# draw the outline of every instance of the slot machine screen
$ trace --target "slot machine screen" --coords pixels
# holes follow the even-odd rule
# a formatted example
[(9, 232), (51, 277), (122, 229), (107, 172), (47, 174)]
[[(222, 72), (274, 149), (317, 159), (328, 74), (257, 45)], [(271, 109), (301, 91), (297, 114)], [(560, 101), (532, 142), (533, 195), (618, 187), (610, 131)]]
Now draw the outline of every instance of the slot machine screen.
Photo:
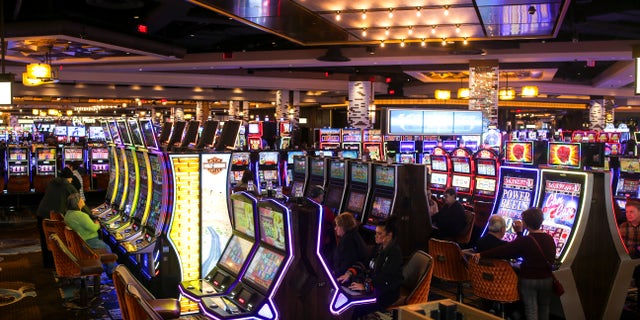
[(259, 247), (248, 268), (243, 278), (250, 283), (255, 285), (264, 292), (268, 291), (273, 281), (276, 277), (281, 267), (284, 260), (284, 256), (276, 252), (263, 247)]
[(237, 183), (241, 180), (244, 173), (244, 171), (231, 171), (231, 175), (232, 183)]
[(433, 187), (443, 189), (447, 187), (447, 174), (439, 173), (432, 172), (431, 175), (430, 183)]
[(411, 153), (415, 152), (415, 141), (400, 141), (400, 145), (399, 150), (400, 148), (400, 153)]
[(108, 143), (112, 143), (114, 142), (111, 135), (107, 121), (103, 121), (100, 121), (100, 123), (102, 130), (104, 134), (105, 141)]
[(142, 134), (141, 129), (138, 123), (138, 120), (134, 119), (129, 119), (128, 121), (129, 127), (131, 131), (131, 135), (132, 141), (134, 146), (141, 147), (145, 147), (144, 139)]
[(306, 152), (302, 151), (289, 151), (287, 154), (287, 163), (290, 164), (294, 164), (294, 157), (297, 156), (304, 156)]
[(259, 123), (249, 123), (248, 126), (248, 133), (251, 134), (261, 134)]
[(496, 199), (496, 203), (497, 209), (494, 213), (502, 216), (505, 220), (507, 224), (507, 229), (503, 240), (507, 241), (511, 241), (515, 239), (517, 235), (512, 228), (513, 221), (517, 220), (521, 220), (521, 212), (533, 206), (538, 176), (537, 171), (524, 170), (510, 171), (503, 170), (501, 175), (502, 183), (501, 190)]
[(331, 208), (337, 208), (339, 207), (342, 200), (343, 190), (342, 188), (334, 187), (333, 187), (329, 189), (325, 198), (325, 205), (326, 205)]
[(385, 197), (379, 196), (375, 196), (372, 203), (371, 212), (371, 216), (380, 219), (378, 220), (383, 220), (387, 218), (391, 213), (392, 199)]
[(163, 174), (161, 160), (157, 154), (149, 153), (149, 161), (151, 169), (152, 187), (152, 195), (150, 201), (151, 204), (149, 212), (149, 217), (147, 218), (146, 227), (152, 230), (156, 231), (156, 224), (160, 223), (159, 219), (161, 215), (162, 211), (162, 204)]
[(580, 168), (581, 152), (581, 145), (578, 143), (565, 143), (549, 142), (548, 151), (548, 164), (556, 166), (563, 166), (575, 168)]
[(303, 182), (299, 181), (293, 181), (292, 183), (291, 190), (291, 194), (294, 196), (302, 195), (303, 194), (304, 186)]
[(470, 164), (470, 159), (468, 158), (452, 158), (452, 168), (453, 172), (470, 174), (471, 173)]
[(375, 186), (391, 187), (391, 188), (395, 187), (395, 167), (389, 166), (382, 166), (376, 165), (375, 168)]
[(489, 176), (496, 176), (496, 164), (494, 160), (481, 159), (477, 159), (476, 168), (476, 169), (478, 175)]
[(146, 147), (156, 149), (158, 149), (158, 140), (156, 136), (155, 129), (153, 123), (150, 119), (143, 119), (139, 121), (140, 127), (143, 134), (144, 144), (145, 142)]
[(56, 159), (55, 152), (56, 150), (52, 148), (39, 148), (41, 149), (37, 149), (37, 160), (54, 160)]
[(350, 163), (351, 167), (350, 177), (352, 182), (367, 183), (368, 183), (368, 168), (367, 164), (361, 163)]
[(259, 164), (262, 165), (276, 165), (278, 162), (278, 152), (260, 152), (259, 155)]
[(260, 234), (262, 242), (273, 246), (281, 250), (285, 250), (285, 223), (283, 213), (268, 206), (260, 206), (258, 207), (260, 222)]
[(314, 155), (317, 156), (328, 157), (332, 157), (333, 155), (333, 151), (331, 150), (315, 150)]
[(91, 158), (96, 160), (99, 159), (107, 159), (109, 158), (108, 149), (104, 148), (92, 148), (91, 151)]
[(462, 192), (468, 192), (470, 191), (471, 181), (471, 176), (452, 175), (451, 186), (455, 188), (456, 188), (457, 191)]
[(581, 162), (583, 166), (590, 167), (605, 167), (605, 160), (604, 143), (583, 143), (581, 148), (582, 152), (582, 157)]
[(533, 141), (523, 142), (516, 142), (510, 141), (505, 143), (505, 163), (510, 164), (518, 164), (533, 165), (534, 161), (533, 154)]
[(294, 173), (305, 174), (306, 174), (306, 157), (304, 156), (297, 156), (299, 157), (294, 157), (293, 170)]
[(423, 141), (423, 147), (422, 152), (424, 153), (431, 154), (433, 151), (436, 146), (437, 148), (437, 141), (433, 141), (427, 140), (429, 141)]
[(448, 171), (446, 158), (443, 156), (436, 156), (432, 155), (431, 158), (431, 166), (432, 170), (441, 171)]
[(68, 136), (73, 137), (85, 137), (86, 135), (86, 128), (82, 126), (68, 126), (67, 129)]
[(253, 212), (253, 204), (251, 200), (244, 201), (245, 197), (243, 196), (236, 196), (232, 195), (231, 197), (234, 228), (238, 231), (250, 237), (255, 237), (255, 230)]
[(329, 162), (330, 170), (330, 178), (333, 179), (340, 180), (344, 180), (345, 176), (345, 166), (344, 162), (340, 161), (331, 161)]
[(400, 160), (399, 162), (404, 164), (411, 163), (415, 163), (415, 154), (399, 154)]
[(347, 211), (350, 211), (357, 214), (361, 213), (364, 207), (365, 198), (365, 194), (357, 192), (350, 192), (346, 208)]
[(446, 152), (450, 153), (459, 146), (456, 140), (444, 140), (442, 144), (442, 150), (443, 148)]
[(184, 135), (180, 144), (180, 147), (186, 147), (193, 143), (195, 143), (198, 136), (198, 134), (200, 127), (200, 121), (193, 120), (188, 122)]
[(104, 129), (103, 127), (95, 126), (90, 126), (89, 129), (89, 139), (95, 141), (103, 141), (106, 139)]
[(236, 235), (232, 235), (224, 251), (221, 256), (219, 261), (219, 265), (224, 267), (224, 268), (232, 273), (237, 275), (239, 273), (242, 266), (246, 260), (251, 251), (253, 243), (243, 238)]
[(623, 172), (640, 172), (640, 162), (638, 158), (619, 158), (620, 167), (620, 171)]
[(624, 199), (615, 199), (615, 200), (617, 204), (620, 208), (625, 208), (626, 206), (627, 199), (626, 201), (626, 199), (622, 200)]
[(67, 136), (67, 127), (65, 126), (56, 126), (54, 130), (54, 135), (57, 136)]
[(265, 180), (277, 180), (278, 174), (277, 175), (277, 170), (263, 170), (263, 176)]
[(122, 142), (123, 144), (128, 145), (132, 145), (132, 141), (130, 133), (127, 125), (125, 121), (123, 120), (117, 120), (116, 122), (121, 136)]
[(63, 148), (64, 154), (64, 159), (67, 161), (81, 161), (83, 158), (83, 149), (77, 148), (65, 148), (64, 150)]
[(495, 194), (496, 188), (496, 184), (497, 180), (493, 179), (483, 178), (477, 177), (475, 186), (476, 194), (483, 195), (493, 196)]
[(342, 153), (342, 157), (346, 159), (358, 159), (358, 150), (343, 150)]
[(237, 166), (244, 166), (249, 164), (250, 158), (250, 153), (246, 152), (237, 152), (232, 154), (231, 160), (231, 164)]
[(618, 183), (616, 189), (616, 195), (619, 196), (626, 196), (626, 194), (637, 194), (638, 190), (640, 186), (640, 180), (636, 179), (628, 178), (621, 178), (623, 177), (619, 178)]
[(319, 177), (324, 177), (324, 168), (325, 168), (323, 159), (315, 158), (310, 158), (311, 166), (311, 172), (310, 170), (311, 175)]

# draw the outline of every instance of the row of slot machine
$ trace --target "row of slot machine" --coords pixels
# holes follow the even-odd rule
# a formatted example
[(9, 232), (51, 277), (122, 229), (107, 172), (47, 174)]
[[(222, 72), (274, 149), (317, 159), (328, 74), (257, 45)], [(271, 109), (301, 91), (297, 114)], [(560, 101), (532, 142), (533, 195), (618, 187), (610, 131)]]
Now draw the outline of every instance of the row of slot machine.
[[(560, 299), (565, 318), (618, 318), (621, 314), (627, 288), (634, 268), (639, 263), (630, 259), (618, 232), (611, 185), (611, 171), (605, 168), (605, 143), (585, 143), (534, 141), (510, 141), (505, 144), (505, 165), (499, 167), (497, 181), (499, 185), (491, 213), (503, 216), (507, 223), (507, 231), (503, 240), (512, 241), (517, 237), (512, 228), (513, 221), (521, 219), (521, 212), (531, 207), (540, 207), (545, 217), (541, 229), (553, 237), (556, 244), (556, 269), (554, 273), (567, 291)], [(536, 154), (542, 152), (546, 153), (546, 162), (536, 160)], [(536, 153), (535, 147), (543, 150)]]
[[(49, 181), (57, 176), (58, 172), (68, 164), (82, 165), (83, 168), (88, 168), (86, 177), (85, 190), (96, 189), (105, 189), (107, 185), (106, 177), (109, 171), (109, 162), (107, 148), (102, 144), (94, 144), (87, 147), (67, 145), (56, 146), (36, 145), (27, 146), (15, 145), (9, 145), (6, 150), (5, 160), (0, 177), (1, 190), (10, 193), (44, 192)], [(4, 188), (6, 180), (6, 191)]]
[(329, 151), (326, 155), (333, 155), (335, 150), (340, 150), (341, 155), (345, 158), (360, 159), (364, 155), (367, 159), (375, 161), (384, 161), (386, 157), (381, 130), (375, 129), (341, 128), (322, 128), (315, 131), (316, 139), (319, 150)]

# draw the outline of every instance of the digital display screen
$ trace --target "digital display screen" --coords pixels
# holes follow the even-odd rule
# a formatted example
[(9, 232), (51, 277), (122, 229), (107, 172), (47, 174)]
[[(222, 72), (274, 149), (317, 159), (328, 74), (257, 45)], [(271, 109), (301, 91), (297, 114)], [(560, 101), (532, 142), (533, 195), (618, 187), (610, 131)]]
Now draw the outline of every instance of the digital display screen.
[(476, 168), (476, 169), (478, 175), (489, 176), (496, 176), (496, 164), (494, 160), (481, 159), (477, 159)]
[(64, 150), (63, 148), (64, 154), (64, 159), (68, 161), (78, 161), (83, 159), (83, 149), (77, 148), (65, 148)]
[[(232, 206), (232, 210), (234, 226), (235, 230), (236, 230), (250, 237), (255, 237), (255, 230), (253, 212), (253, 204), (250, 200), (248, 201), (243, 201), (244, 198), (243, 196), (232, 196), (231, 202)], [(242, 197), (243, 199), (239, 199)]]
[(259, 164), (262, 165), (276, 165), (278, 162), (278, 152), (260, 152), (259, 155)]
[(400, 141), (400, 153), (411, 153), (415, 152), (415, 141)]
[(442, 149), (447, 152), (450, 153), (459, 146), (456, 140), (444, 140), (442, 144)]
[(423, 141), (423, 153), (431, 154), (433, 151), (436, 146), (437, 148), (437, 141)]
[(138, 123), (140, 123), (140, 127), (143, 134), (143, 137), (146, 147), (151, 148), (158, 149), (158, 142), (153, 123), (150, 119), (143, 119)]
[(319, 177), (324, 177), (324, 159), (312, 158), (310, 159), (311, 163), (311, 175)]
[(297, 156), (304, 156), (306, 152), (302, 151), (289, 151), (287, 154), (287, 163), (289, 164), (293, 164), (294, 162), (294, 157)]
[(285, 250), (285, 222), (282, 212), (267, 206), (260, 206), (259, 209), (260, 233), (262, 242), (266, 243), (282, 250)]
[(457, 189), (457, 191), (462, 192), (468, 192), (470, 191), (471, 183), (471, 176), (452, 175), (452, 179), (451, 186)]
[(111, 132), (110, 134), (108, 123), (105, 121), (101, 121), (101, 126), (104, 136), (105, 139), (107, 143), (112, 143), (113, 141), (111, 137)]
[(379, 196), (375, 196), (372, 204), (371, 211), (371, 216), (378, 218), (382, 220), (386, 219), (390, 214), (392, 203), (392, 199), (384, 197)]
[(240, 166), (244, 166), (249, 165), (250, 159), (250, 153), (246, 152), (236, 152), (231, 155), (231, 165)]
[(452, 158), (452, 168), (453, 172), (462, 173), (466, 173), (470, 174), (471, 172), (470, 159), (468, 158)]
[(125, 205), (124, 211), (125, 215), (129, 215), (133, 209), (136, 185), (140, 182), (138, 179), (138, 169), (141, 164), (136, 163), (134, 159), (136, 157), (133, 150), (129, 149), (124, 149), (127, 160), (128, 172), (129, 183), (128, 181), (128, 189), (124, 205)]
[(616, 196), (636, 196), (638, 193), (638, 189), (640, 186), (640, 180), (629, 177), (620, 177), (617, 184), (616, 189)]
[(137, 120), (133, 119), (129, 119), (128, 121), (129, 127), (131, 131), (132, 137), (132, 141), (135, 146), (144, 147), (145, 147), (145, 145), (140, 127)]
[(375, 186), (391, 187), (391, 188), (395, 187), (395, 167), (389, 166), (384, 166), (376, 165), (375, 168)]
[(400, 160), (399, 162), (402, 163), (406, 164), (409, 163), (415, 163), (415, 154), (399, 154)]
[(104, 128), (102, 127), (94, 126), (90, 126), (89, 129), (89, 139), (97, 141), (100, 141), (105, 140), (105, 135)]
[(277, 180), (278, 174), (277, 170), (262, 170), (262, 176), (266, 182), (266, 180)]
[(345, 178), (345, 166), (344, 162), (340, 161), (331, 161), (329, 162), (330, 170), (330, 178), (333, 179), (340, 180), (344, 180)]
[(325, 203), (328, 207), (336, 209), (339, 208), (342, 200), (343, 193), (343, 189), (341, 188), (333, 187), (328, 190), (325, 199)]
[(59, 136), (67, 136), (67, 127), (65, 126), (56, 126), (54, 130), (54, 135)]
[(346, 210), (358, 214), (362, 212), (364, 207), (365, 198), (365, 194), (357, 192), (351, 192), (349, 195), (348, 201), (347, 203)]
[(265, 292), (268, 291), (273, 281), (277, 275), (280, 269), (284, 259), (284, 256), (278, 253), (263, 247), (259, 247), (248, 268), (244, 276), (244, 279), (257, 286)]
[(367, 164), (361, 163), (350, 163), (351, 167), (350, 177), (352, 182), (364, 183), (368, 183), (368, 168)]
[(498, 210), (494, 213), (500, 215), (505, 219), (507, 226), (506, 233), (502, 240), (511, 241), (515, 239), (517, 235), (513, 230), (512, 223), (516, 220), (521, 220), (521, 212), (533, 206), (535, 188), (536, 186), (536, 173), (532, 173), (528, 171), (514, 172), (507, 173), (503, 172), (501, 192), (497, 200)]
[(163, 172), (160, 155), (149, 153), (149, 161), (151, 169), (152, 187), (152, 193), (151, 204), (149, 213), (149, 217), (147, 219), (146, 226), (152, 230), (157, 230), (157, 224), (159, 224), (163, 221), (158, 221), (162, 213), (162, 202), (163, 180)]
[(69, 126), (71, 127), (67, 127), (67, 132), (68, 136), (73, 137), (85, 137), (86, 135), (86, 128), (81, 126)]
[(476, 190), (476, 194), (485, 195), (494, 195), (496, 190), (496, 184), (497, 180), (485, 178), (477, 177), (476, 180), (475, 188)]
[(565, 143), (549, 142), (548, 151), (548, 164), (550, 165), (565, 166), (569, 167), (580, 168), (581, 152), (580, 154), (581, 145), (578, 143)]
[(304, 187), (304, 186), (303, 182), (299, 181), (293, 181), (291, 188), (291, 194), (296, 197), (303, 195)]
[(138, 221), (141, 221), (145, 213), (147, 202), (147, 198), (149, 191), (148, 183), (149, 179), (147, 168), (147, 163), (145, 155), (147, 153), (141, 152), (136, 152), (137, 161), (139, 169), (139, 177), (137, 180), (139, 184), (139, 189), (137, 202), (134, 213)]
[(219, 265), (236, 275), (239, 273), (242, 266), (246, 260), (251, 251), (253, 244), (252, 242), (245, 239), (236, 235), (232, 235), (224, 251), (221, 256), (219, 261)]
[(259, 123), (249, 123), (248, 126), (248, 133), (251, 134), (261, 134), (260, 126)]
[(123, 144), (128, 145), (132, 145), (132, 141), (130, 133), (126, 123), (124, 120), (117, 120), (117, 123), (119, 131), (120, 132)]
[(446, 188), (447, 184), (447, 175), (442, 173), (438, 173), (432, 172), (431, 175), (430, 184), (434, 187), (444, 189), (442, 188)]
[(342, 157), (346, 159), (357, 159), (358, 157), (358, 150), (343, 150), (342, 153)]
[(124, 189), (126, 173), (125, 172), (128, 168), (125, 167), (126, 161), (123, 153), (123, 149), (119, 149), (116, 151), (118, 154), (118, 183), (118, 187), (115, 191), (116, 195), (115, 200), (115, 204), (116, 208), (120, 209), (119, 206), (121, 205), (122, 199), (123, 194), (127, 192)]
[(556, 258), (560, 257), (564, 251), (566, 245), (571, 239), (574, 228), (574, 224), (581, 211), (581, 193), (583, 184), (578, 182), (564, 180), (555, 180), (555, 176), (547, 178), (543, 176), (543, 194), (540, 205), (543, 212), (544, 218), (541, 229), (551, 235), (554, 239), (556, 243)]
[(623, 157), (619, 158), (620, 167), (620, 171), (623, 172), (640, 172), (640, 159), (636, 158), (621, 158)]
[(446, 157), (442, 156), (436, 156), (432, 155), (431, 158), (431, 166), (432, 170), (439, 171), (448, 171)]
[(9, 160), (27, 160), (27, 149), (17, 148), (11, 148), (13, 149), (9, 149)]
[(533, 160), (533, 142), (515, 142), (511, 141), (505, 143), (505, 163), (516, 164), (525, 164), (532, 165), (534, 161)]
[(106, 160), (104, 159), (109, 159), (108, 149), (104, 148), (91, 148), (91, 159), (95, 159), (96, 160), (101, 159)]
[(304, 156), (296, 156), (298, 157), (294, 157), (293, 170), (294, 173), (305, 174), (306, 174), (306, 157)]
[[(55, 160), (56, 158), (56, 149), (52, 148), (40, 148), (38, 149), (37, 150), (37, 160)], [(105, 154), (106, 157), (108, 157), (108, 154)], [(105, 151), (106, 153), (106, 148)]]
[(120, 132), (116, 123), (115, 120), (113, 120), (108, 122), (109, 127), (109, 131), (111, 135), (114, 144), (120, 145), (122, 144), (122, 140), (120, 134)]

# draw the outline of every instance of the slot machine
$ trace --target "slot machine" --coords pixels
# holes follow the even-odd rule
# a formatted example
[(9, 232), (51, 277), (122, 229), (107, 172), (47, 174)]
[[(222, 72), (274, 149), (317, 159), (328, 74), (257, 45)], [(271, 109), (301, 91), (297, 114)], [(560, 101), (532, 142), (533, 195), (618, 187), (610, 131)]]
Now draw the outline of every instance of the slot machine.
[(338, 149), (341, 145), (341, 129), (337, 128), (320, 128), (319, 131), (319, 148), (322, 150), (331, 150)]
[(111, 164), (109, 160), (109, 148), (106, 146), (94, 146), (89, 149), (89, 162), (90, 160), (89, 172), (90, 176), (94, 182), (91, 187), (91, 189), (99, 190), (103, 190), (108, 188), (108, 186), (110, 167)]
[(115, 202), (115, 198), (119, 181), (119, 176), (118, 167), (119, 161), (116, 149), (116, 144), (113, 139), (108, 120), (102, 119), (100, 123), (105, 134), (105, 140), (107, 144), (108, 160), (109, 165), (108, 168), (108, 180), (106, 183), (99, 179), (100, 175), (96, 177), (96, 184), (104, 183), (106, 186), (105, 202), (91, 210), (91, 215), (95, 217), (105, 214), (112, 208), (112, 204)]
[(286, 150), (291, 148), (291, 142), (292, 124), (290, 121), (286, 120), (282, 120), (278, 122), (279, 136), (279, 142), (278, 149), (281, 150)]
[(353, 161), (347, 162), (348, 176), (347, 186), (342, 205), (342, 210), (352, 213), (356, 220), (363, 221), (364, 217), (365, 204), (368, 202), (371, 184), (371, 164), (367, 162)]
[(430, 156), (438, 145), (438, 141), (436, 140), (424, 140), (420, 142), (422, 142), (422, 146), (421, 151), (418, 155), (418, 159), (419, 163), (427, 165), (430, 171), (431, 169), (431, 160)]
[(455, 188), (458, 195), (458, 200), (464, 203), (468, 203), (472, 201), (472, 196), (475, 190), (474, 186), (475, 178), (474, 180), (475, 162), (472, 161), (472, 155), (467, 148), (456, 148), (450, 153), (450, 157), (452, 168), (451, 187)]
[(259, 121), (250, 121), (247, 126), (247, 136), (248, 150), (254, 151), (263, 149), (263, 143), (262, 139), (263, 135), (263, 122)]
[(364, 228), (369, 231), (369, 243), (374, 243), (373, 238), (377, 224), (391, 216), (396, 216), (398, 223), (398, 243), (404, 255), (409, 256), (416, 250), (427, 247), (427, 240), (431, 232), (431, 224), (428, 212), (427, 185), (427, 171), (424, 165), (405, 164), (401, 165), (373, 164), (372, 190), (367, 203), (363, 224)]
[(474, 154), (473, 159), (475, 167), (473, 201), (474, 211), (476, 215), (474, 225), (482, 229), (487, 221), (492, 209), (496, 196), (496, 192), (498, 188), (498, 175), (500, 166), (499, 155), (493, 149), (487, 148), (478, 151)]
[(208, 120), (204, 122), (202, 131), (200, 136), (195, 147), (195, 149), (199, 150), (208, 149), (212, 148), (214, 144), (214, 140), (219, 126), (219, 121), (213, 120)]
[(416, 141), (410, 140), (405, 141), (399, 141), (399, 149), (396, 155), (396, 162), (406, 164), (413, 163), (417, 163), (416, 157), (417, 153), (416, 152)]
[(614, 198), (615, 204), (623, 215), (625, 211), (626, 202), (628, 198), (634, 198), (636, 199), (640, 197), (639, 191), (640, 185), (640, 159), (636, 158), (618, 157), (619, 167), (617, 182), (614, 188)]
[(327, 182), (325, 188), (324, 205), (333, 210), (334, 215), (342, 212), (342, 204), (346, 188), (347, 181), (346, 176), (346, 161), (338, 159), (327, 159)]
[(366, 154), (367, 158), (373, 161), (381, 161), (386, 160), (383, 147), (383, 141), (382, 137), (381, 130), (377, 129), (363, 129), (363, 141), (362, 145), (363, 149), (363, 153)]
[(303, 197), (305, 189), (307, 182), (308, 175), (307, 166), (308, 156), (302, 155), (298, 155), (293, 157), (292, 174), (292, 179), (290, 189), (290, 196), (298, 198)]
[(257, 199), (247, 192), (239, 192), (230, 196), (232, 218), (233, 220), (233, 229), (232, 234), (215, 266), (207, 272), (204, 278), (197, 280), (182, 281), (179, 287), (180, 293), (189, 299), (199, 303), (203, 297), (229, 294), (242, 277), (248, 266), (248, 261), (250, 261), (258, 246), (259, 230), (256, 226), (258, 221), (257, 212)]
[(309, 192), (313, 189), (312, 186), (319, 186), (324, 189), (325, 183), (326, 182), (325, 159), (324, 157), (307, 157), (309, 171), (308, 175), (307, 184), (305, 188), (305, 196), (309, 197)]
[(440, 198), (443, 195), (445, 190), (450, 186), (451, 166), (451, 162), (448, 153), (444, 149), (439, 147), (435, 147), (430, 155), (431, 170), (429, 186), (433, 194)]
[(356, 153), (355, 158), (360, 158), (362, 150), (362, 129), (354, 128), (344, 128), (341, 130), (342, 142), (341, 146), (343, 150), (348, 150)]
[(305, 156), (307, 151), (301, 150), (292, 150), (290, 151), (286, 151), (286, 162), (283, 163), (281, 171), (286, 174), (284, 180), (284, 187), (290, 187), (293, 180), (294, 175), (293, 171), (294, 165), (294, 158), (297, 156)]
[(80, 166), (82, 164), (86, 163), (86, 157), (84, 148), (77, 146), (64, 146), (62, 149), (62, 167), (66, 167), (68, 164), (72, 164), (76, 166)]
[(239, 283), (226, 295), (202, 298), (199, 304), (201, 312), (208, 317), (215, 319), (279, 319), (282, 311), (278, 308), (286, 308), (287, 303), (286, 299), (276, 300), (291, 287), (282, 285), (294, 260), (294, 248), (293, 243), (299, 243), (293, 240), (292, 229), (292, 217), (288, 208), (271, 199), (258, 201), (258, 210), (260, 234), (259, 245)]
[(229, 171), (229, 186), (231, 191), (241, 182), (243, 174), (245, 170), (252, 170), (250, 157), (251, 153), (247, 152), (233, 152), (231, 155), (231, 167)]
[(7, 149), (6, 167), (7, 169), (7, 191), (10, 193), (25, 193), (30, 191), (31, 185), (31, 153), (28, 147), (23, 147), (15, 145), (9, 145)]
[(35, 148), (36, 162), (35, 172), (33, 180), (34, 188), (36, 192), (45, 192), (47, 186), (49, 182), (56, 177), (57, 162), (56, 155), (56, 147), (51, 147), (40, 146)]
[(262, 151), (258, 153), (258, 161), (256, 165), (255, 179), (257, 190), (260, 194), (267, 194), (270, 190), (274, 190), (281, 185), (279, 178), (280, 178), (279, 167), (279, 152), (275, 151)]

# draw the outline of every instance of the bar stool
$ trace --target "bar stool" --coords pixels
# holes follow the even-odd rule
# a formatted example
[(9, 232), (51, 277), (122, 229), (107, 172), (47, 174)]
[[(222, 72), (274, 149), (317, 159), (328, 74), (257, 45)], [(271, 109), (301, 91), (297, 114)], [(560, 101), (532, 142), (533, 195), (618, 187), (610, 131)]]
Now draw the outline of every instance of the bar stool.
[(482, 259), (479, 261), (469, 261), (469, 272), (471, 280), (473, 293), (477, 296), (485, 299), (498, 302), (500, 307), (498, 311), (503, 319), (505, 315), (504, 308), (504, 303), (511, 303), (519, 300), (518, 287), (518, 277), (510, 263), (508, 261), (495, 259)]
[(467, 266), (467, 262), (463, 255), (462, 251), (457, 243), (452, 241), (436, 239), (429, 239), (429, 253), (433, 258), (433, 276), (439, 279), (446, 281), (457, 283), (457, 300), (461, 303), (463, 303), (463, 284), (470, 281)]

